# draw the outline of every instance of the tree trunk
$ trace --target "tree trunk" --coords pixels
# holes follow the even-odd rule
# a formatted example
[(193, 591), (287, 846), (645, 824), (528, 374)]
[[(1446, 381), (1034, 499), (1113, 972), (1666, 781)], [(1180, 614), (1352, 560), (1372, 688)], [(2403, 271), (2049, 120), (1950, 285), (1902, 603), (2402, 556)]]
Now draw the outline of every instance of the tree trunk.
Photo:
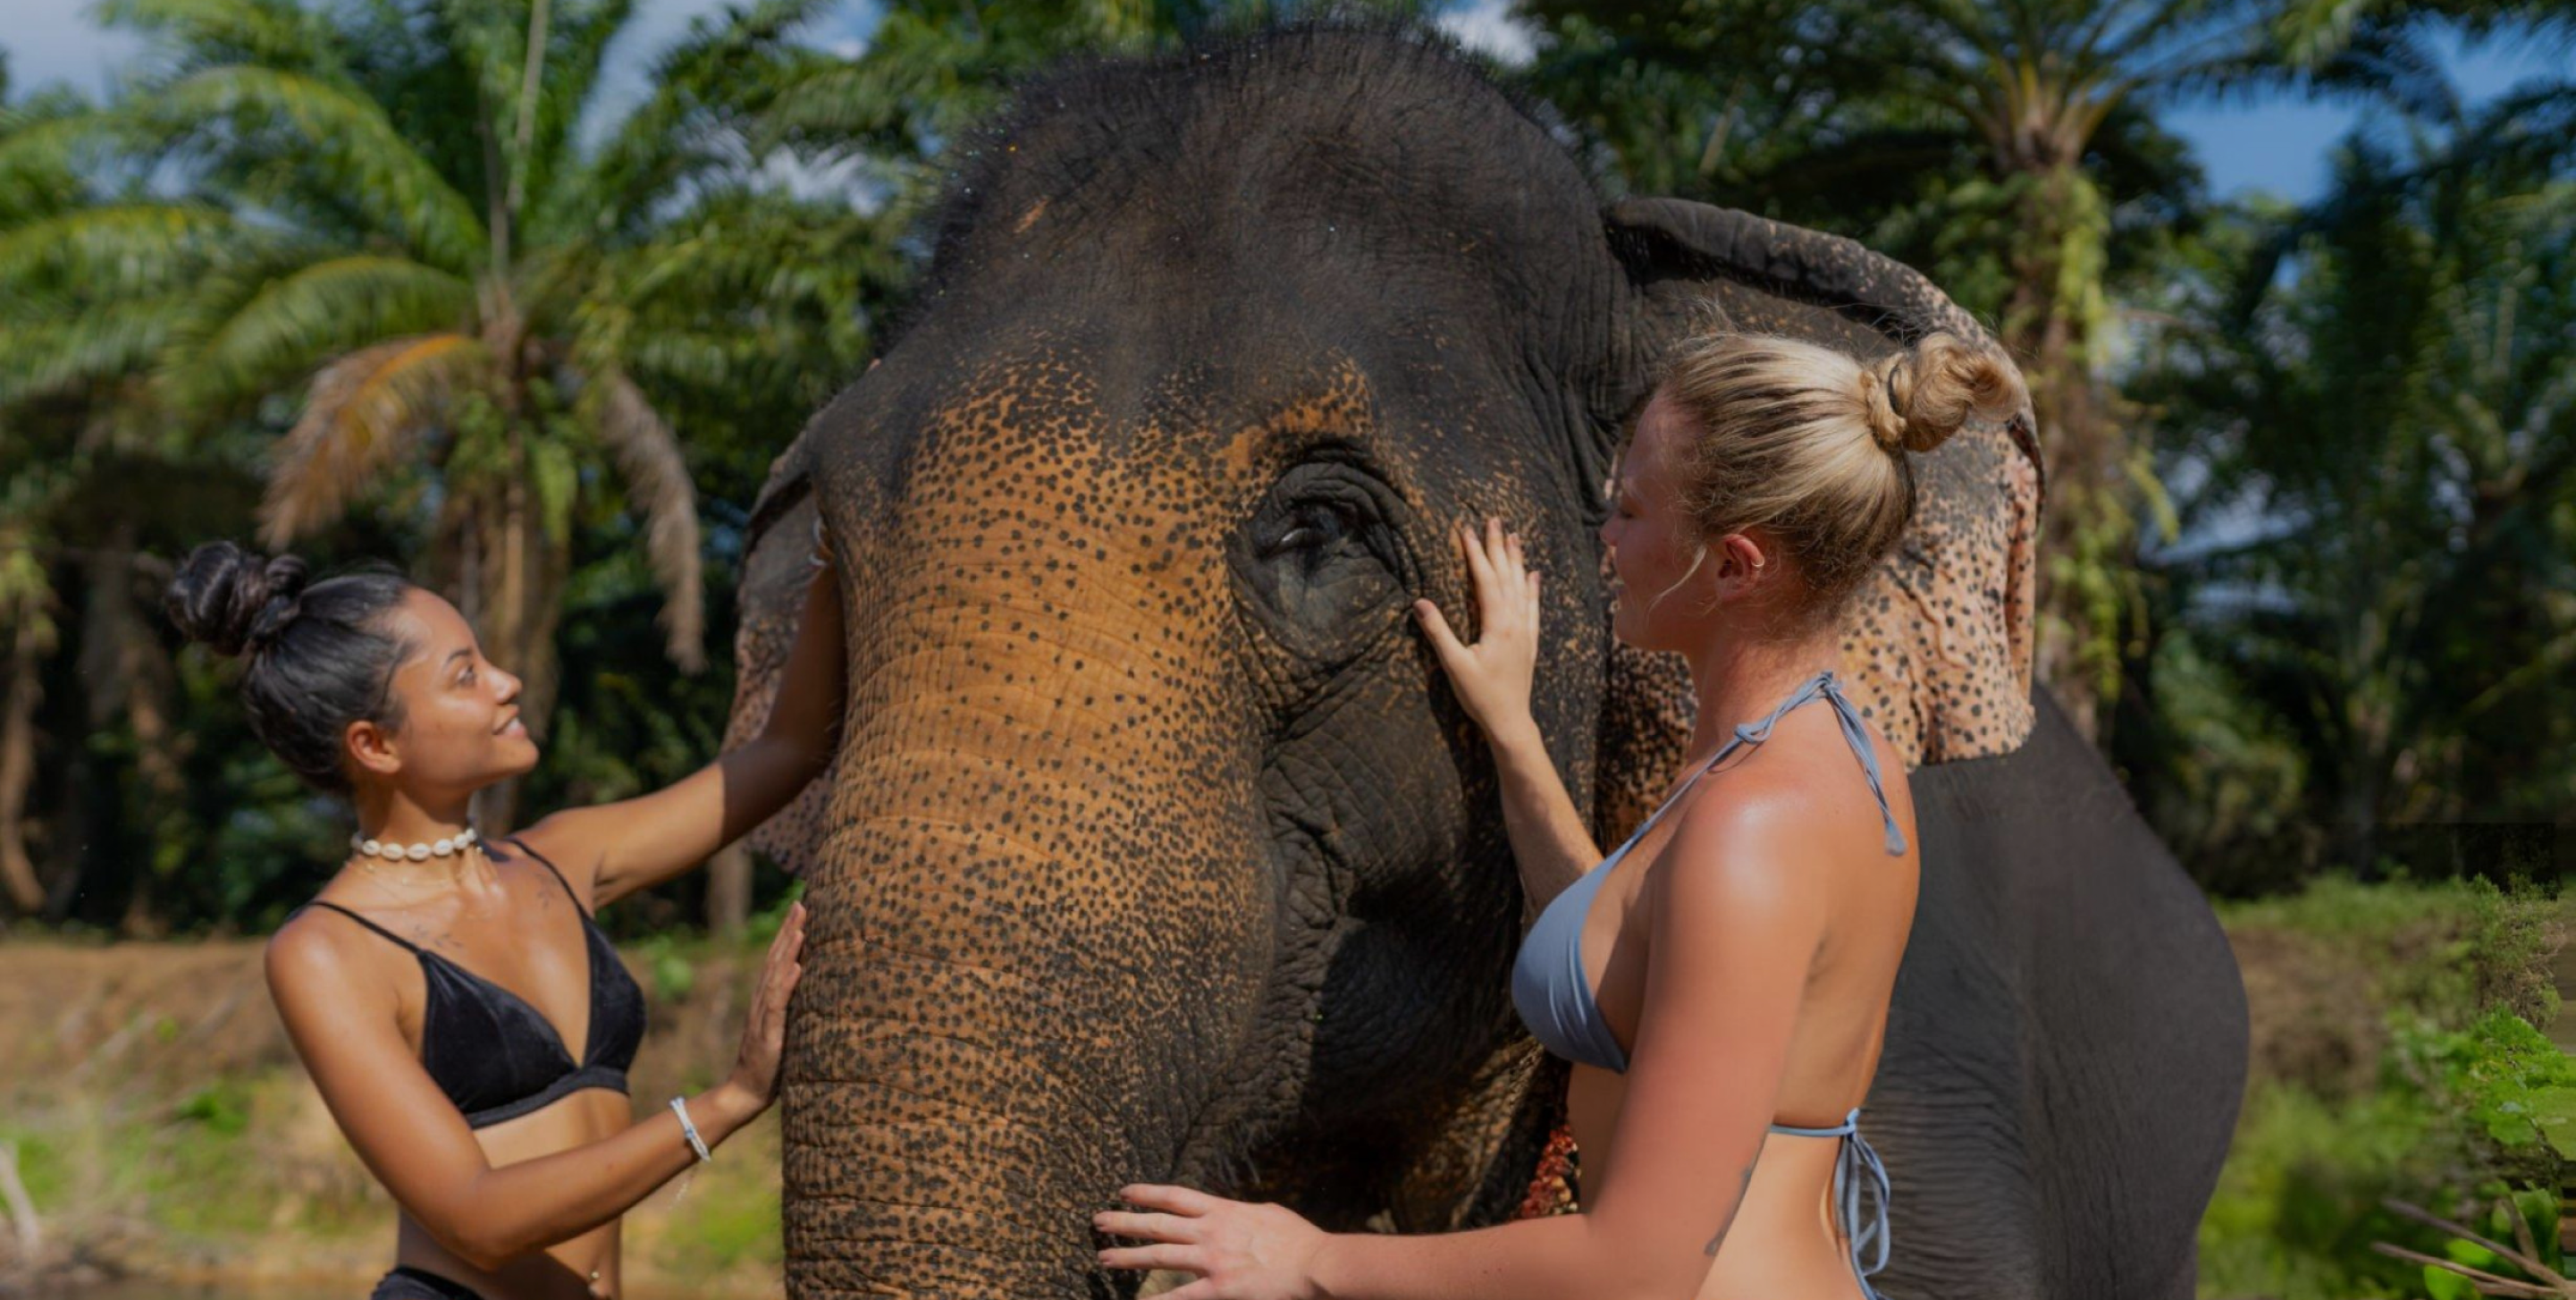
[(2099, 233), (2092, 227), (2090, 185), (2071, 162), (2036, 170), (2021, 201), (2011, 262), (2015, 281), (2003, 321), (2004, 342), (2028, 377), (2048, 475), (2049, 497), (2040, 550), (2040, 613), (2035, 669), (2080, 735), (2098, 744), (2106, 672), (2116, 672), (2116, 639), (2122, 618), (2116, 577), (2107, 567), (2124, 548), (2116, 534), (2128, 518), (2115, 497), (2120, 450), (2094, 370), (2086, 302), (2070, 297), (2076, 286), (2069, 262), (2099, 263)]
[(744, 842), (737, 840), (719, 850), (709, 862), (706, 899), (706, 909), (710, 933), (720, 937), (730, 937), (740, 934), (746, 925), (751, 903), (752, 862), (750, 853)]
[(12, 909), (22, 914), (38, 913), (47, 900), (28, 850), (29, 825), (25, 817), (27, 797), (36, 775), (36, 711), (41, 699), (40, 673), (46, 624), (41, 613), (18, 618), (10, 641), (5, 699), (0, 699), (0, 886), (5, 886)]
[(47, 570), (29, 548), (30, 539), (20, 530), (0, 539), (0, 559), (9, 562), (0, 575), (0, 613), (8, 620), (0, 625), (0, 654), (6, 654), (6, 689), (0, 689), (0, 889), (5, 891), (14, 910), (29, 915), (44, 909), (47, 899), (29, 847), (33, 829), (25, 813), (38, 772), (37, 712), (42, 702), (41, 668), (58, 643), (58, 631), (53, 619), (54, 595)]
[[(115, 778), (95, 783), (112, 821), (129, 826), (140, 812), (136, 835), (147, 843), (159, 839), (155, 830), (184, 795), (183, 783), (170, 757), (166, 687), (170, 677), (166, 656), (140, 611), (136, 579), (137, 524), (128, 518), (114, 520), (84, 560), (79, 675), (86, 701), (86, 724), (93, 733), (112, 731), (122, 721), (131, 731), (136, 745), (135, 772), (143, 780), (141, 809), (134, 806), (135, 792)], [(134, 887), (119, 925), (120, 933), (139, 938), (159, 937), (168, 927), (156, 908), (157, 862), (151, 854), (133, 854)]]
[[(517, 703), (531, 738), (543, 742), (557, 691), (559, 670), (554, 645), (562, 596), (569, 577), (569, 555), (551, 539), (538, 502), (528, 485), (524, 432), (513, 434), (513, 461), (519, 468), (475, 514), (489, 523), (473, 547), (481, 564), (483, 607), (475, 622), (487, 653), (523, 680)], [(475, 820), (486, 834), (505, 834), (519, 823), (521, 782), (514, 779), (487, 788), (476, 797)]]
[[(523, 678), (523, 688), (517, 703), (532, 739), (540, 735), (542, 715), (529, 698), (534, 686), (524, 654), (523, 630), (527, 597), (522, 564), (525, 542), (522, 516), (527, 492), (522, 476), (514, 472), (476, 515), (482, 526), (476, 546), (483, 605), (474, 620), (486, 653)], [(517, 826), (519, 781), (513, 778), (482, 789), (474, 800), (474, 822), (487, 837), (507, 834)]]
[(177, 811), (186, 791), (169, 704), (175, 689), (175, 668), (145, 613), (150, 596), (137, 590), (137, 541), (135, 524), (130, 520), (119, 523), (108, 545), (97, 549), (91, 577), (94, 612), (89, 624), (98, 638), (103, 666), (87, 673), (87, 684), (94, 692), (90, 716), (94, 728), (114, 726), (120, 710), (136, 744), (135, 768), (153, 805), (149, 810), (155, 823)]

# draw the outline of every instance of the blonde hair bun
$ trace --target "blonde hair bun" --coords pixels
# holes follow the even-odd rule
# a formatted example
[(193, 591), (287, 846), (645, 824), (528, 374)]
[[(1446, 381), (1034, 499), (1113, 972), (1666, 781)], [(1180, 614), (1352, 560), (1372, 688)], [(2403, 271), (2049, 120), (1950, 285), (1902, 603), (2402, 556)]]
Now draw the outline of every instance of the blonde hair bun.
[(1930, 332), (1912, 347), (1868, 363), (1841, 349), (1790, 337), (1732, 332), (1719, 321), (1675, 346), (1651, 397), (1682, 418), (1681, 444), (1668, 463), (1679, 505), (1704, 540), (1755, 526), (1773, 530), (1813, 597), (1805, 616), (1815, 628), (1836, 624), (1875, 566), (1908, 527), (1915, 507), (1914, 465), (1901, 451), (1931, 452), (1974, 416), (2007, 417), (2026, 399), (2018, 374), (1992, 345), (1948, 333)]
[(1990, 350), (1947, 332), (1925, 334), (1913, 347), (1895, 352), (1862, 369), (1860, 383), (1866, 423), (1877, 444), (1888, 452), (1930, 453), (1956, 433), (1971, 417), (1982, 413), (2007, 414), (2023, 401), (2022, 387), (2014, 371)]

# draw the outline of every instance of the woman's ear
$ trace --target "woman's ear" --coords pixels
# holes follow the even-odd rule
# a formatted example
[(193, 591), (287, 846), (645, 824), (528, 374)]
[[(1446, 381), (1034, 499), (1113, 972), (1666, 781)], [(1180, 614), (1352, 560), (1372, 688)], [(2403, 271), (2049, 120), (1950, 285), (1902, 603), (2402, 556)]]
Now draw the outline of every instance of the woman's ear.
[(360, 769), (382, 776), (391, 776), (401, 770), (402, 762), (393, 734), (372, 720), (360, 719), (349, 723), (344, 732), (344, 747), (352, 763)]
[(1719, 563), (1713, 578), (1720, 591), (1729, 598), (1753, 591), (1757, 584), (1766, 578), (1776, 561), (1774, 550), (1766, 540), (1741, 532), (1725, 534), (1710, 547)]

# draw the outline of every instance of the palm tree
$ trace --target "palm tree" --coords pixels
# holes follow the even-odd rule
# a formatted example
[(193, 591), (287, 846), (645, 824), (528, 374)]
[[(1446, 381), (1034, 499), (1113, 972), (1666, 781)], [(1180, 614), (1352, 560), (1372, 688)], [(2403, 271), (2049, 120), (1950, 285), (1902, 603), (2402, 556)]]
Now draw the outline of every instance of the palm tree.
[(6, 629), (0, 648), (0, 669), (6, 669), (0, 690), (0, 884), (13, 908), (24, 915), (41, 911), (46, 895), (28, 848), (27, 801), (36, 776), (37, 752), (36, 710), (41, 702), (40, 669), (54, 649), (59, 635), (53, 620), (55, 602), (49, 575), (38, 556), (39, 538), (25, 488), (13, 481), (8, 499), (0, 500), (0, 629)]
[(2118, 649), (2136, 601), (2126, 576), (2143, 506), (2156, 503), (2146, 460), (2127, 438), (2103, 373), (2119, 201), (2142, 199), (2135, 227), (2151, 243), (2197, 176), (2147, 110), (2176, 94), (2287, 78), (2270, 28), (2277, 13), (2239, 0), (1934, 0), (1649, 4), (1639, 0), (1527, 0), (1550, 39), (1531, 78), (1552, 99), (1568, 105), (1639, 183), (1842, 228), (1918, 263), (1993, 324), (2031, 380), (2049, 476), (2039, 673), (2089, 735), (2097, 706), (2117, 689)]
[[(147, 349), (123, 323), (90, 317), (108, 286), (152, 279), (156, 271), (104, 261), (72, 233), (91, 223), (115, 223), (121, 177), (90, 140), (90, 105), (66, 91), (10, 105), (5, 64), (0, 66), (0, 198), (0, 893), (20, 913), (35, 914), (63, 895), (61, 875), (49, 889), (30, 852), (30, 795), (40, 767), (37, 716), (47, 664), (64, 645), (62, 576), (78, 573), (85, 671), (78, 677), (95, 726), (125, 722), (148, 783), (166, 799), (175, 798), (165, 653), (149, 631), (134, 592), (137, 517), (151, 507), (133, 494), (100, 490), (108, 483), (132, 484), (131, 470), (154, 455), (137, 380)], [(134, 917), (149, 927), (148, 892), (138, 891)], [(203, 263), (173, 251), (161, 271)]]
[[(810, 54), (784, 74), (763, 115), (765, 142), (783, 143), (816, 160), (860, 165), (905, 213), (917, 212), (941, 182), (938, 155), (1004, 102), (1014, 80), (1067, 55), (1143, 53), (1295, 16), (1298, 0), (981, 0), (963, 5), (946, 0), (888, 0), (864, 51), (848, 59)], [(1430, 0), (1345, 0), (1335, 12), (1422, 16), (1436, 7)]]
[[(0, 533), (0, 643), (0, 745), (0, 888), (16, 911), (31, 914), (41, 908), (45, 895), (28, 850), (26, 810), (36, 768), (36, 710), (40, 702), (38, 672), (57, 635), (50, 616), (55, 602), (48, 573), (37, 558), (36, 507), (43, 488), (29, 480), (29, 467), (9, 452), (26, 447), (32, 441), (0, 422)], [(74, 179), (57, 171), (41, 178), (52, 183), (41, 189), (31, 187), (22, 167), (16, 184), (0, 185), (0, 222), (12, 227), (48, 210), (51, 195), (70, 192)], [(0, 57), (0, 150), (43, 118), (9, 102), (8, 64)], [(12, 335), (23, 320), (23, 309), (12, 300), (0, 299), (0, 311)]]
[[(2199, 542), (2149, 559), (2178, 592), (2173, 634), (2214, 667), (2235, 700), (2236, 729), (2291, 736), (2301, 757), (2303, 803), (2337, 863), (2371, 872), (2398, 826), (2565, 823), (2576, 734), (2576, 414), (2576, 187), (2565, 123), (2510, 100), (2447, 131), (2423, 130), (2408, 150), (2349, 143), (2331, 196), (2310, 212), (2264, 223), (2160, 347), (2138, 391), (2153, 404), (2171, 456), (2196, 462), (2201, 487), (2182, 502)], [(2205, 801), (2224, 769), (2181, 793)], [(2193, 734), (2177, 741), (2195, 751), (2229, 748)]]
[[(174, 312), (157, 292), (139, 292), (84, 316), (80, 327), (148, 313), (159, 397), (200, 421), (242, 416), (273, 395), (301, 392), (301, 411), (278, 445), (259, 517), (263, 543), (281, 550), (371, 499), (418, 517), (428, 534), (430, 575), (457, 600), (491, 653), (526, 676), (525, 716), (541, 732), (556, 690), (553, 645), (577, 508), (616, 483), (662, 590), (665, 652), (688, 672), (704, 663), (699, 520), (687, 449), (650, 392), (722, 388), (776, 378), (770, 366), (820, 335), (847, 366), (865, 346), (856, 295), (876, 229), (847, 202), (800, 201), (761, 183), (737, 127), (813, 3), (779, 3), (696, 28), (660, 66), (651, 98), (588, 149), (581, 143), (608, 45), (631, 15), (631, 0), (384, 0), (318, 10), (287, 0), (109, 0), (102, 13), (154, 42), (157, 70), (96, 123), (189, 177), (186, 198), (143, 196), (57, 229), (52, 252), (154, 267), (192, 243), (221, 251)], [(479, 813), (498, 830), (513, 819), (515, 790), (501, 790)]]

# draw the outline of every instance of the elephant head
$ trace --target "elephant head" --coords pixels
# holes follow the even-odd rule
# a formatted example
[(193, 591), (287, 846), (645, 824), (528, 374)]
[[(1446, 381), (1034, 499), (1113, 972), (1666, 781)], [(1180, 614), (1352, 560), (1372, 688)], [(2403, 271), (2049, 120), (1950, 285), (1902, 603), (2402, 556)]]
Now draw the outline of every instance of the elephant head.
[[(1613, 644), (1594, 531), (1613, 454), (1689, 304), (1712, 301), (1740, 328), (1793, 332), (1870, 355), (1931, 328), (1977, 330), (1920, 277), (1849, 242), (1702, 205), (1645, 200), (1606, 206), (1538, 118), (1433, 39), (1314, 25), (1153, 62), (1088, 65), (1035, 83), (964, 157), (923, 287), (878, 366), (821, 411), (775, 465), (752, 518), (734, 735), (765, 718), (818, 514), (832, 534), (847, 617), (848, 705), (836, 766), (758, 841), (806, 879), (812, 920), (783, 1089), (787, 1250), (794, 1293), (1111, 1294), (1125, 1282), (1094, 1270), (1088, 1216), (1130, 1180), (1177, 1180), (1292, 1203), (1327, 1227), (1447, 1228), (1504, 1217), (1521, 1200), (1550, 1127), (1554, 1077), (1510, 1013), (1506, 977), (1523, 907), (1487, 754), (1405, 611), (1422, 594), (1460, 617), (1471, 604), (1449, 525), (1493, 513), (1514, 521), (1549, 584), (1534, 711), (1576, 800), (1615, 838), (1664, 784), (1689, 724), (1680, 668)], [(1845, 657), (1861, 699), (1922, 760), (2009, 751), (2027, 728), (2037, 464), (2027, 413), (1920, 459), (1921, 523), (1889, 562)]]

